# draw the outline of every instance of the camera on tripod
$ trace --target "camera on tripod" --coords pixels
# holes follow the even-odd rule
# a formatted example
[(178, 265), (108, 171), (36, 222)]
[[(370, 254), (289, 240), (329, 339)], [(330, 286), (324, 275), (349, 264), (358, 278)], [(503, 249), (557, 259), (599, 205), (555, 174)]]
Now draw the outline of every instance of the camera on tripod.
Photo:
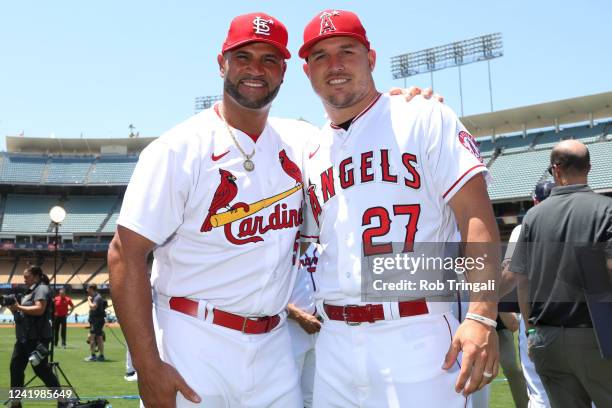
[(49, 350), (41, 343), (39, 343), (34, 350), (30, 355), (28, 359), (29, 361), (32, 365), (34, 367), (38, 366), (48, 355), (49, 354)]
[(21, 295), (13, 294), (10, 294), (6, 295), (0, 295), (0, 307), (6, 307), (11, 306), (19, 302), (20, 302), (22, 296)]

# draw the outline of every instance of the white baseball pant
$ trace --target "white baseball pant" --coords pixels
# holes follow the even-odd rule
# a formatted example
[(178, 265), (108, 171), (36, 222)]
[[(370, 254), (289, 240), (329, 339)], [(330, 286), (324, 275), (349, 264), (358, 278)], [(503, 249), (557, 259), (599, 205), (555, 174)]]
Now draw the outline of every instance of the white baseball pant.
[(301, 328), (299, 324), (293, 320), (288, 319), (287, 324), (291, 339), (293, 351), (300, 381), (304, 408), (312, 408), (312, 404), (314, 381), (316, 359), (315, 348), (317, 334), (309, 334)]
[(201, 404), (194, 404), (188, 401), (179, 393), (177, 397), (177, 408), (192, 407), (223, 408), (301, 408), (302, 400), (288, 332), (286, 324), (282, 323), (269, 333), (247, 335), (234, 330), (210, 323), (158, 305), (154, 309), (154, 319), (158, 349), (163, 360), (174, 366), (177, 370), (202, 399)]
[(318, 337), (316, 347), (317, 360), (313, 404), (314, 408), (372, 408), (391, 407), (465, 408), (468, 399), (453, 390), (460, 369), (459, 362), (446, 372), (441, 368), (459, 322), (449, 312), (401, 318), (396, 320), (380, 321), (373, 324), (366, 323), (356, 326), (350, 326), (343, 322), (326, 320)]

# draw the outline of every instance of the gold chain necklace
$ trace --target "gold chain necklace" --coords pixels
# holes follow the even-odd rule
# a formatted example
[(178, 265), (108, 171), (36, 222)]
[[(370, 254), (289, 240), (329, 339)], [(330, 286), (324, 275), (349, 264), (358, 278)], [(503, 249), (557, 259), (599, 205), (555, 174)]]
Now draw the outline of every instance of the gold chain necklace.
[(234, 143), (244, 158), (243, 166), (245, 170), (250, 172), (254, 170), (255, 166), (251, 158), (255, 155), (256, 149), (254, 148), (252, 154), (247, 154), (240, 145), (225, 118), (225, 115), (221, 115), (221, 117), (226, 127), (226, 128)]

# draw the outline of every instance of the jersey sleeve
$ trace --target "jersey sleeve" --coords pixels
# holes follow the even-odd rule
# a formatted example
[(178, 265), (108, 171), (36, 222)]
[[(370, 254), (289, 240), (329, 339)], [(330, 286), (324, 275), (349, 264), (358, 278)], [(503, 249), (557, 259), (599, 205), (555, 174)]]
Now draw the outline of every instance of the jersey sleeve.
[(312, 184), (310, 179), (308, 163), (310, 159), (310, 153), (314, 151), (318, 148), (318, 128), (304, 148), (302, 156), (303, 190), (304, 197), (303, 212), (303, 223), (300, 230), (300, 237), (302, 242), (309, 242), (316, 243), (319, 239), (319, 226), (318, 219), (321, 209), (316, 194), (316, 185)]
[(48, 286), (42, 284), (38, 286), (34, 292), (32, 299), (34, 301), (47, 301), (50, 299), (48, 299), (50, 291)]
[(429, 146), (427, 154), (435, 187), (440, 196), (448, 203), (457, 192), (473, 177), (478, 174), (483, 173), (488, 184), (492, 181), (488, 171), (482, 159), (476, 142), (452, 110), (443, 104), (435, 103), (429, 125)]
[(516, 244), (519, 238), (521, 230), (522, 229), (520, 224), (519, 223), (512, 231), (509, 239), (507, 248), (504, 256), (504, 260), (508, 260), (512, 258), (514, 251), (516, 247)]
[(513, 251), (509, 268), (511, 272), (522, 274), (527, 274), (528, 272), (527, 267), (529, 259), (528, 244), (528, 233), (529, 227), (527, 223), (528, 219), (524, 219)]
[(137, 233), (159, 245), (165, 242), (176, 230), (182, 222), (185, 204), (188, 196), (190, 177), (183, 171), (184, 161), (179, 153), (173, 150), (164, 142), (158, 140), (151, 143), (141, 154), (126, 191), (117, 224), (129, 229)]

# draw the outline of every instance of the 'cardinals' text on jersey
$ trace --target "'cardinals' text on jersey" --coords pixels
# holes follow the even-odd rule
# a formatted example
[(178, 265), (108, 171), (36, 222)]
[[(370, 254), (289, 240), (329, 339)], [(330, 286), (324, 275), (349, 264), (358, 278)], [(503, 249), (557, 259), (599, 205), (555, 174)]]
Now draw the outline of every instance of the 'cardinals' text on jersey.
[(293, 288), (297, 265), (299, 230), (303, 221), (302, 161), (304, 143), (318, 130), (304, 122), (270, 118), (263, 132), (256, 140), (236, 129), (232, 131), (241, 147), (249, 153), (253, 151), (254, 171), (245, 170), (243, 157), (217, 112), (212, 107), (178, 125), (150, 144), (142, 153), (127, 190), (118, 223), (156, 243), (152, 276), (152, 283), (156, 291), (167, 296), (178, 296), (207, 300), (216, 307), (232, 313), (256, 315), (275, 315), (284, 309)]

